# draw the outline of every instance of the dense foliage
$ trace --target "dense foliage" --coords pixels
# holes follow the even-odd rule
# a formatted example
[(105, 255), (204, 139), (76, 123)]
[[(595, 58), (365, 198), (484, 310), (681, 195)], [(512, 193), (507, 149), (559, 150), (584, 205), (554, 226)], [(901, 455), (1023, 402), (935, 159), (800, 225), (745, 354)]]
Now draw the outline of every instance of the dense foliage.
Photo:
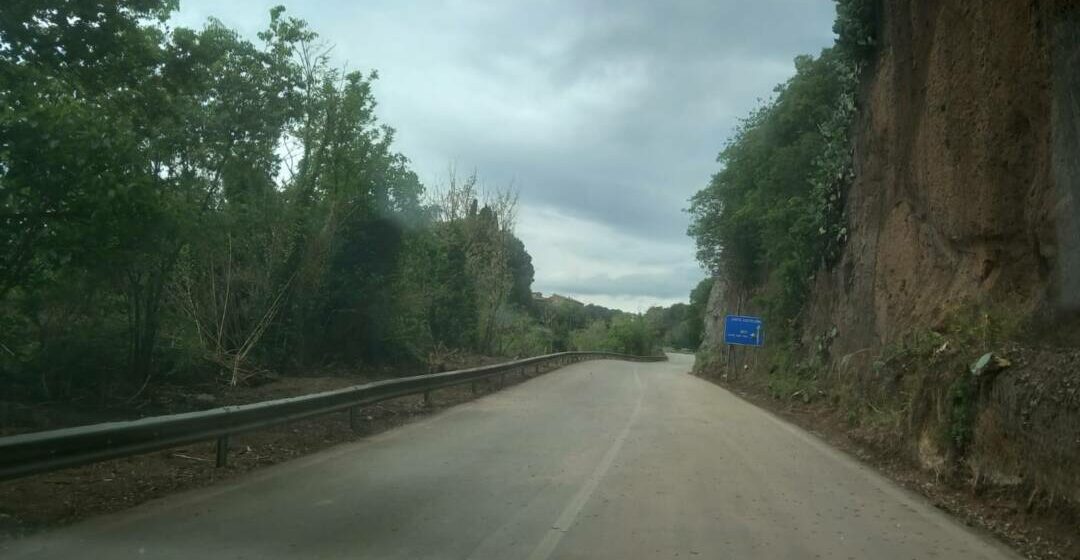
[[(427, 192), (393, 145), (394, 131), (375, 119), (374, 74), (343, 71), (331, 65), (327, 48), (305, 24), (274, 8), (267, 29), (252, 43), (213, 19), (201, 31), (166, 25), (175, 3), (167, 0), (91, 1), (11, 0), (0, 13), (0, 374), (6, 387), (22, 386), (42, 398), (57, 399), (92, 392), (104, 399), (133, 394), (153, 379), (217, 378), (237, 385), (268, 370), (287, 372), (323, 363), (430, 363), (447, 351), (518, 355), (570, 348), (571, 331), (590, 324), (553, 325), (533, 303), (531, 257), (513, 233), (515, 197), (507, 192), (483, 193), (475, 176), (454, 178), (439, 192)], [(647, 353), (651, 343), (618, 342), (621, 349)]]
[(664, 346), (676, 349), (689, 350), (697, 350), (703, 339), (705, 314), (710, 293), (714, 282), (712, 278), (707, 278), (700, 281), (691, 292), (689, 304), (677, 303), (667, 307), (652, 307), (645, 314), (646, 320)]
[(836, 0), (836, 19), (834, 23), (833, 30), (837, 37), (836, 44), (838, 48), (845, 51), (849, 58), (860, 63), (868, 62), (872, 56), (878, 41), (877, 32), (881, 0)]
[(725, 278), (733, 289), (755, 297), (780, 340), (790, 339), (795, 330), (811, 280), (818, 268), (834, 264), (849, 233), (843, 210), (845, 189), (853, 178), (850, 131), (855, 114), (855, 97), (859, 72), (875, 42), (873, 34), (876, 2), (869, 0), (838, 0), (837, 45), (814, 57), (803, 55), (795, 59), (795, 76), (775, 89), (775, 97), (743, 120), (717, 159), (723, 166), (707, 186), (692, 198), (690, 234), (697, 240), (699, 260), (712, 272)]
[(585, 304), (569, 298), (554, 295), (547, 298), (536, 298), (534, 308), (549, 337), (548, 351), (595, 350), (640, 355), (651, 355), (660, 351), (661, 337), (644, 316), (611, 309), (592, 304)]

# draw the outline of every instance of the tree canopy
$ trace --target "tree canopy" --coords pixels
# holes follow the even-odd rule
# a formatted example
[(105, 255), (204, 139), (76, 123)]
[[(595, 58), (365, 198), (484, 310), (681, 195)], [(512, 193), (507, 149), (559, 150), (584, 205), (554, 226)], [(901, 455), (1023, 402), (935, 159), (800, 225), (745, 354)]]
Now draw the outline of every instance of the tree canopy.
[(288, 372), (319, 364), (421, 363), (448, 349), (490, 354), (517, 354), (569, 348), (569, 334), (547, 325), (532, 296), (533, 263), (523, 243), (513, 233), (516, 197), (510, 190), (483, 189), (475, 173), (435, 189), (426, 188), (394, 146), (394, 130), (376, 119), (375, 72), (346, 71), (331, 64), (328, 48), (306, 24), (275, 7), (254, 42), (211, 18), (200, 30), (168, 25), (175, 2), (162, 0), (96, 2), (12, 0), (0, 13), (0, 318), (0, 373), (10, 382), (44, 398), (64, 398), (88, 390), (108, 397), (132, 392), (154, 378), (217, 378), (236, 385), (267, 371)]

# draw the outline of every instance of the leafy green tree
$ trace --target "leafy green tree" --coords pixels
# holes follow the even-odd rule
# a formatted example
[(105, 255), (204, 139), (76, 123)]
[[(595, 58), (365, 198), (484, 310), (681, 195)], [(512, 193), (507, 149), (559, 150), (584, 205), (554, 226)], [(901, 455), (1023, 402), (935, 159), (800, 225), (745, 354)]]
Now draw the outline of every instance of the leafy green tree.
[[(571, 333), (576, 330), (587, 327), (590, 323), (586, 307), (579, 302), (567, 298), (554, 297), (540, 304), (541, 321), (553, 334), (553, 351), (565, 351), (574, 348), (574, 344)], [(579, 345), (577, 349), (583, 349)]]
[(714, 278), (706, 278), (699, 282), (691, 292), (690, 297), (690, 303), (687, 307), (682, 323), (683, 329), (682, 348), (697, 350), (702, 341), (704, 332), (704, 322), (709, 298), (714, 282)]
[(166, 25), (177, 3), (161, 0), (95, 2), (11, 0), (0, 12), (0, 335), (0, 374), (49, 399), (94, 390), (104, 399), (141, 393), (156, 372), (189, 379), (212, 374), (237, 385), (270, 369), (283, 372), (329, 361), (352, 363), (425, 360), (435, 348), (519, 354), (552, 347), (550, 332), (524, 312), (531, 303), (532, 263), (524, 246), (513, 234), (513, 193), (477, 194), (475, 174), (445, 207), (424, 205), (425, 188), (393, 145), (394, 132), (375, 118), (374, 74), (341, 70), (330, 64), (328, 49), (305, 23), (273, 8), (267, 29), (252, 43), (213, 18), (199, 31)]
[(512, 281), (508, 298), (509, 302), (524, 310), (530, 310), (533, 305), (532, 285), (535, 273), (531, 257), (526, 250), (524, 243), (512, 234), (505, 237), (507, 261)]
[(854, 59), (860, 61), (866, 61), (872, 56), (878, 40), (877, 34), (880, 0), (836, 0), (836, 9), (837, 15), (832, 29), (837, 36), (836, 46), (845, 51)]
[(585, 328), (578, 329), (569, 334), (570, 342), (569, 349), (583, 351), (616, 351), (616, 348), (610, 335), (608, 323), (601, 320), (590, 322)]
[(714, 282), (712, 278), (706, 278), (699, 282), (691, 292), (689, 304), (678, 303), (666, 308), (657, 306), (649, 309), (644, 316), (645, 321), (661, 343), (675, 348), (696, 350), (702, 341), (705, 315), (709, 296)]
[(551, 330), (538, 323), (532, 316), (512, 307), (503, 310), (498, 319), (500, 334), (498, 338), (499, 347), (498, 354), (517, 358), (552, 353), (553, 334)]
[(644, 317), (630, 314), (623, 314), (615, 317), (610, 324), (608, 335), (610, 340), (609, 346), (613, 351), (631, 355), (637, 355), (641, 356), (652, 355), (656, 352), (658, 344), (655, 333), (650, 327)]
[[(299, 115), (292, 94), (300, 74), (290, 55), (299, 43), (312, 37), (301, 22), (282, 20), (280, 10), (272, 11), (270, 30), (259, 35), (264, 44), (260, 49), (213, 19), (200, 33), (180, 28), (172, 33), (177, 81), (194, 89), (186, 103), (203, 109), (185, 123), (203, 132), (201, 139), (215, 181), (204, 202), (204, 209), (181, 216), (192, 226), (180, 252), (181, 261), (171, 283), (175, 302), (190, 322), (175, 325), (169, 335), (180, 340), (197, 339), (199, 356), (227, 372), (235, 385), (248, 370), (246, 363), (283, 308), (296, 276), (283, 272), (294, 240), (280, 234), (286, 227), (287, 201), (282, 197), (275, 179), (282, 164), (276, 150), (290, 122)], [(229, 158), (214, 160), (217, 154), (229, 154)]]
[(653, 355), (661, 349), (657, 331), (646, 316), (621, 312), (614, 312), (610, 321), (600, 320), (591, 321), (584, 326), (569, 332), (569, 350), (618, 352), (633, 355)]
[(476, 290), (469, 272), (469, 256), (464, 233), (457, 228), (450, 227), (451, 234), (443, 237), (444, 243), (434, 256), (435, 262), (434, 276), (440, 287), (433, 302), (430, 320), (435, 340), (448, 346), (471, 349), (476, 347), (478, 328), (478, 306), (476, 302)]
[(776, 90), (776, 97), (744, 120), (718, 158), (723, 167), (691, 201), (692, 223), (689, 232), (697, 240), (699, 260), (710, 270), (726, 277), (733, 287), (748, 294), (755, 293), (770, 319), (784, 333), (790, 334), (797, 321), (811, 278), (846, 234), (839, 198), (843, 184), (833, 182), (832, 177), (849, 177), (850, 151), (846, 134), (832, 134), (842, 120), (850, 115), (853, 84), (843, 52), (828, 48), (817, 58), (802, 56), (795, 58), (796, 75)]
[[(177, 259), (202, 216), (211, 209), (225, 169), (235, 154), (215, 148), (216, 131), (198, 127), (214, 109), (201, 101), (209, 97), (205, 87), (207, 71), (184, 46), (181, 34), (173, 44), (161, 25), (173, 3), (144, 1), (114, 3), (16, 2), (1, 21), (5, 44), (0, 60), (6, 111), (0, 121), (4, 217), (4, 248), (12, 251), (0, 285), (0, 297), (17, 286), (40, 294), (71, 289), (66, 283), (77, 278), (97, 301), (121, 300), (125, 317), (126, 369), (134, 379), (146, 378), (152, 370), (163, 313), (164, 294)], [(112, 314), (116, 308), (106, 305), (81, 313)], [(227, 50), (236, 45), (212, 43), (207, 49)], [(49, 300), (29, 299), (47, 305)]]

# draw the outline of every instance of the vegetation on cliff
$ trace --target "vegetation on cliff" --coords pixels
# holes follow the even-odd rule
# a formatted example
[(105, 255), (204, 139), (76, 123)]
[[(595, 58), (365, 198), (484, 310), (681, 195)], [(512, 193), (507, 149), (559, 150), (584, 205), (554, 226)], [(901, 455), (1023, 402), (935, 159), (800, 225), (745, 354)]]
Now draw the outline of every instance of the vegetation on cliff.
[(691, 199), (692, 222), (688, 232), (697, 242), (699, 261), (732, 288), (754, 298), (765, 311), (774, 341), (792, 341), (810, 282), (819, 267), (834, 264), (849, 232), (843, 211), (845, 190), (853, 177), (850, 132), (854, 117), (858, 76), (874, 43), (874, 2), (847, 0), (838, 2), (837, 43), (816, 57), (804, 55), (795, 58), (795, 76), (774, 89), (775, 96), (742, 120), (717, 159), (722, 166), (709, 183)]

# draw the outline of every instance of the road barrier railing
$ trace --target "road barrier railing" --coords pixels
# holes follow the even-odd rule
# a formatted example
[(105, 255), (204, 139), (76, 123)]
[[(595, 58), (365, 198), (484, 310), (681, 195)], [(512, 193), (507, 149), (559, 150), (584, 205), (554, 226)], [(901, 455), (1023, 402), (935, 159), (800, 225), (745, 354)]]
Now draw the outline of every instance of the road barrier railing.
[(506, 375), (517, 373), (523, 376), (585, 360), (610, 359), (645, 362), (665, 361), (667, 356), (634, 356), (602, 352), (563, 352), (492, 365), (440, 373), (385, 380), (332, 391), (244, 405), (228, 406), (202, 411), (151, 417), (130, 421), (114, 422), (24, 434), (0, 438), (0, 481), (211, 440), (217, 440), (216, 464), (220, 467), (227, 463), (230, 436), (267, 427), (336, 412), (349, 411), (351, 426), (355, 429), (363, 406), (404, 396), (422, 394), (426, 403), (430, 403), (431, 393), (439, 389), (466, 384), (474, 384), (478, 381), (497, 377), (503, 382)]

